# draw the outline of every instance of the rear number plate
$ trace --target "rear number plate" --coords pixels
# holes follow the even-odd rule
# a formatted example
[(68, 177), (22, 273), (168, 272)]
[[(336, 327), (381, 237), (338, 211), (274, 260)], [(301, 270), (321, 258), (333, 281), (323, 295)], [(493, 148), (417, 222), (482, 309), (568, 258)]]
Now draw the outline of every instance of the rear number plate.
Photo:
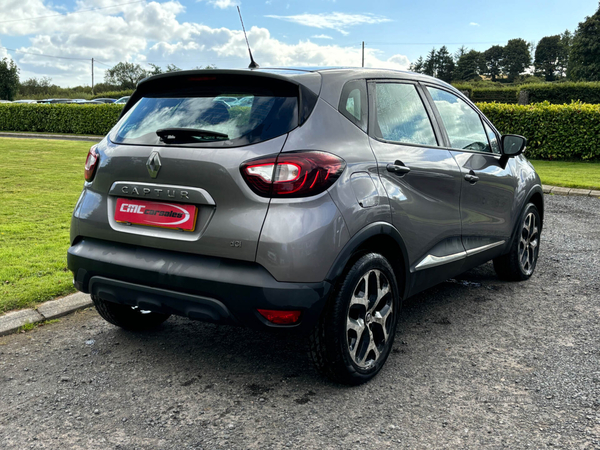
[(195, 227), (197, 215), (197, 207), (193, 205), (179, 204), (132, 199), (118, 198), (115, 213), (115, 221), (122, 223), (128, 223), (149, 226), (183, 230), (186, 231), (193, 231)]

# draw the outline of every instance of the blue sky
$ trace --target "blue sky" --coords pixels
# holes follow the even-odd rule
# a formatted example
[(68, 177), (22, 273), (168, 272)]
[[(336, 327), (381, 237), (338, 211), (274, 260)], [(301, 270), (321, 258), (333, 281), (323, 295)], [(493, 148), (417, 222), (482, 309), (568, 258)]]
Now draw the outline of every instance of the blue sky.
[[(21, 68), (21, 78), (48, 76), (59, 85), (91, 84), (89, 59), (96, 58), (95, 75), (97, 82), (102, 80), (105, 69), (120, 61), (136, 62), (146, 66), (149, 61), (162, 66), (172, 63), (185, 69), (212, 63), (223, 68), (247, 66), (247, 54), (235, 6), (240, 4), (255, 58), (262, 66), (335, 65), (360, 66), (360, 45), (363, 40), (366, 46), (366, 66), (405, 68), (420, 55), (424, 55), (432, 48), (446, 44), (452, 53), (463, 44), (470, 49), (483, 50), (494, 44), (504, 44), (510, 39), (519, 37), (536, 42), (544, 36), (562, 33), (566, 28), (574, 32), (578, 23), (598, 9), (598, 0), (559, 1), (555, 0), (486, 2), (467, 0), (456, 2), (434, 0), (424, 3), (403, 0), (378, 2), (317, 0), (292, 1), (288, 0), (155, 0), (0, 0), (0, 56), (11, 56)], [(31, 54), (60, 56), (65, 59), (36, 56)]]

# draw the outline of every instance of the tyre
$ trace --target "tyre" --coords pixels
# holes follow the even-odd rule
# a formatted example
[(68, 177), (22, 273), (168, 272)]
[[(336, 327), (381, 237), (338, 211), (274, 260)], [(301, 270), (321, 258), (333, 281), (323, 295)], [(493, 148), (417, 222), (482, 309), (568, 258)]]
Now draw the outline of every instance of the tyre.
[(375, 376), (382, 368), (391, 350), (394, 338), (401, 305), (397, 283), (392, 267), (384, 257), (374, 252), (361, 257), (344, 276), (336, 295), (324, 312), (320, 321), (309, 337), (309, 353), (318, 371), (336, 382), (353, 385), (357, 385), (366, 382)]
[(530, 278), (535, 269), (539, 253), (541, 224), (541, 219), (537, 208), (534, 204), (528, 203), (525, 208), (518, 224), (517, 234), (511, 247), (509, 253), (499, 257), (493, 260), (494, 267), (497, 274), (501, 279), (512, 281), (522, 281)]
[(93, 302), (99, 314), (107, 321), (112, 324), (128, 330), (137, 331), (149, 330), (157, 327), (170, 317), (170, 314), (165, 314), (146, 311), (142, 311), (137, 308), (112, 302), (105, 301), (95, 296), (91, 296)]

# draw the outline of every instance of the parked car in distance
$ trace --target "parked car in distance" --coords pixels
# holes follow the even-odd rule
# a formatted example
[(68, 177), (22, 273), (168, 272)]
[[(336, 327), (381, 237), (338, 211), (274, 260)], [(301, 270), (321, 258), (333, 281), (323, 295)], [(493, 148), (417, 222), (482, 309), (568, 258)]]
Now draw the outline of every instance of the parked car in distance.
[(12, 102), (14, 103), (25, 104), (38, 103), (38, 101), (36, 100), (24, 99), (20, 99), (22, 100), (16, 100)]
[(68, 103), (72, 100), (70, 99), (62, 98), (58, 98), (56, 99), (45, 99), (37, 101), (37, 103), (51, 104)]
[(125, 104), (129, 100), (130, 96), (125, 96), (120, 98), (113, 103), (117, 104)]
[[(360, 384), (373, 378), (382, 368), (391, 351), (403, 300), (436, 284), (491, 260), (500, 279), (527, 280), (536, 268), (544, 215), (543, 191), (539, 177), (523, 154), (527, 139), (516, 135), (501, 135), (469, 99), (451, 85), (426, 75), (390, 70), (365, 69), (271, 70), (240, 70), (184, 71), (159, 75), (142, 80), (123, 110), (120, 121), (99, 144), (91, 146), (85, 164), (85, 185), (73, 213), (68, 261), (76, 289), (90, 294), (99, 314), (110, 323), (132, 331), (157, 327), (172, 314), (205, 321), (306, 334), (312, 359), (320, 372), (341, 383)], [(252, 106), (226, 108), (224, 95), (252, 99)]]
[(92, 100), (104, 103), (114, 103), (115, 101), (115, 99), (109, 98), (97, 98)]
[(13, 103), (12, 101), (6, 100), (0, 100), (0, 103)]

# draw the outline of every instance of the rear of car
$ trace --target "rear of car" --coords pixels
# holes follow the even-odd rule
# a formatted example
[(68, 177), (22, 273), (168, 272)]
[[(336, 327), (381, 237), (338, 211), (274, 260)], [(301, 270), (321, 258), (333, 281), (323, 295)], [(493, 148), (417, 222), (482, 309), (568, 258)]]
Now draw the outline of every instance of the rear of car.
[[(260, 237), (272, 197), (295, 199), (318, 196), (334, 183), (344, 167), (343, 159), (318, 151), (289, 153), (286, 161), (277, 161), (290, 132), (306, 122), (315, 105), (320, 87), (320, 74), (308, 73), (294, 77), (245, 71), (211, 71), (207, 72), (184, 72), (151, 78), (141, 83), (126, 107), (119, 122), (101, 143), (91, 148), (86, 163), (86, 183), (73, 215), (68, 262), (78, 289), (96, 298), (161, 314), (175, 314), (220, 323), (240, 323), (257, 326), (309, 328), (317, 319), (331, 285), (323, 279), (297, 282), (281, 281), (256, 261)], [(296, 229), (295, 238), (302, 239), (303, 229)], [(333, 203), (327, 194), (322, 202)]]
[(320, 372), (341, 383), (360, 384), (376, 376), (390, 354), (403, 299), (493, 258), (496, 272), (504, 279), (525, 280), (532, 275), (537, 259), (543, 212), (541, 184), (533, 168), (522, 155), (527, 140), (521, 136), (498, 134), (484, 116), (455, 89), (430, 77), (395, 71), (339, 69), (312, 72), (299, 70), (214, 70), (168, 73), (143, 80), (123, 109), (120, 120), (103, 141), (90, 149), (86, 162), (84, 188), (73, 214), (68, 262), (77, 290), (90, 293), (99, 313), (109, 322), (127, 329), (147, 329), (159, 325), (172, 314), (213, 322), (307, 333), (311, 358)]

